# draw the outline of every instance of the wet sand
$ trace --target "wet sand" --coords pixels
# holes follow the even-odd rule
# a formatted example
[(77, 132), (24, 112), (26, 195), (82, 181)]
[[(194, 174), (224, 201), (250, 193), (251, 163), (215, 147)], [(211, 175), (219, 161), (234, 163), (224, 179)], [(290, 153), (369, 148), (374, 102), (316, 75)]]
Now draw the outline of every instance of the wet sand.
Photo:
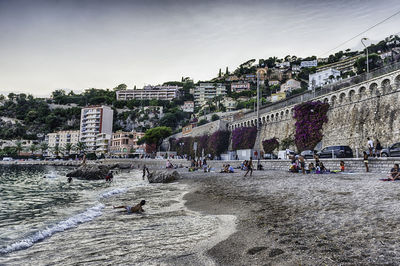
[(237, 216), (237, 231), (227, 239), (219, 243), (206, 252), (218, 265), (361, 265), (382, 264), (389, 265), (397, 265), (400, 260), (399, 244), (400, 226), (400, 182), (383, 182), (378, 178), (386, 178), (386, 174), (330, 174), (322, 175), (310, 174), (306, 175), (289, 173), (282, 171), (262, 171), (254, 172), (253, 176), (244, 178), (244, 172), (230, 174), (191, 172), (182, 171), (182, 182), (193, 185), (193, 191), (185, 196), (186, 206), (190, 209), (208, 214), (228, 214)]

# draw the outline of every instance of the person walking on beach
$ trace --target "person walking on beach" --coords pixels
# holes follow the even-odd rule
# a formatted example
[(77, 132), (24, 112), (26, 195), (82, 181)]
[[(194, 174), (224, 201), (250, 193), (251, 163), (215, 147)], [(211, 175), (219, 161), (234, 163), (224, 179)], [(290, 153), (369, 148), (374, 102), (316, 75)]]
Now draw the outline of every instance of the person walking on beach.
[(376, 157), (380, 157), (381, 155), (381, 153), (382, 147), (380, 142), (377, 138), (376, 142), (375, 151), (375, 155)]
[(368, 155), (364, 150), (363, 154), (363, 158), (366, 169), (366, 172), (369, 172), (368, 159)]
[(320, 163), (319, 156), (315, 154), (314, 156), (315, 162), (315, 167), (318, 167)]
[(305, 158), (301, 155), (299, 155), (298, 160), (300, 164), (300, 168), (301, 168), (303, 174), (305, 174)]
[(143, 208), (141, 207), (145, 205), (146, 201), (144, 200), (143, 199), (140, 203), (132, 207), (133, 206), (124, 206), (126, 205), (120, 206), (113, 206), (114, 209), (119, 208), (123, 208), (125, 209), (127, 213), (132, 213), (145, 212)]
[(372, 140), (368, 137), (367, 140), (368, 140), (367, 144), (369, 151), (369, 156), (373, 156), (373, 151), (374, 145)]
[(243, 176), (246, 177), (250, 170), (250, 176), (252, 176), (253, 169), (252, 158), (253, 157), (250, 157), (250, 161), (248, 161), (247, 166), (247, 171), (245, 175)]

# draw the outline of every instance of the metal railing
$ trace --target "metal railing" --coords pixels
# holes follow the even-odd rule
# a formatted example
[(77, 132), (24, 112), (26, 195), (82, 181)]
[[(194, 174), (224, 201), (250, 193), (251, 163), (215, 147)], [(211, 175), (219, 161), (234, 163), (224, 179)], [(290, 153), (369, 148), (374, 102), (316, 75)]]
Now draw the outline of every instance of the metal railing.
[[(329, 84), (315, 90), (315, 92), (311, 91), (311, 90), (285, 98), (285, 99), (272, 103), (260, 107), (260, 115), (272, 111), (303, 102), (308, 101), (316, 97), (320, 97), (321, 96), (340, 89), (353, 86), (374, 78), (381, 76), (400, 69), (400, 62), (396, 62), (389, 65), (384, 66), (369, 73), (365, 73), (348, 78), (337, 82), (332, 84)], [(245, 115), (239, 120), (244, 120), (254, 116), (255, 111), (249, 111), (243, 114)]]

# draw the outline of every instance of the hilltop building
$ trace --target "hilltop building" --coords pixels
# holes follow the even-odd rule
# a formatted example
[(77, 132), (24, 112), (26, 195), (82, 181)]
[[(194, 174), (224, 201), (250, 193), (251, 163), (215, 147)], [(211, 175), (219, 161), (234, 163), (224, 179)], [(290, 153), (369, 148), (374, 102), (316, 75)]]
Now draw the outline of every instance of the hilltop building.
[(195, 105), (197, 106), (201, 106), (205, 104), (208, 100), (212, 100), (215, 97), (220, 95), (224, 96), (226, 94), (226, 90), (225, 86), (220, 83), (200, 83), (200, 85), (195, 87), (194, 95)]
[(322, 71), (332, 69), (334, 69), (343, 73), (344, 72), (352, 71), (354, 72), (356, 71), (354, 65), (357, 60), (363, 56), (364, 55), (358, 55), (356, 56), (347, 58), (337, 62), (325, 65), (323, 65), (319, 67), (317, 67), (317, 71), (321, 72)]
[(340, 78), (340, 71), (339, 71), (335, 69), (328, 69), (326, 70), (314, 73), (309, 75), (309, 88), (310, 90), (317, 87), (321, 87), (322, 86), (333, 82)]
[(243, 91), (250, 90), (250, 83), (248, 82), (236, 82), (231, 84), (231, 91), (234, 92), (239, 92)]
[(289, 79), (287, 82), (281, 85), (281, 92), (290, 92), (294, 90), (302, 88), (301, 87), (301, 83), (298, 81), (294, 79)]
[(185, 101), (183, 105), (181, 107), (183, 112), (187, 112), (192, 113), (194, 112), (194, 102), (192, 101)]
[[(105, 139), (105, 135), (100, 134), (102, 133), (111, 136), (112, 132), (113, 120), (113, 111), (110, 107), (106, 106), (89, 106), (81, 110), (80, 136), (80, 141), (86, 145), (86, 152), (96, 152), (97, 148), (97, 141), (98, 137), (100, 142)], [(99, 148), (99, 150), (105, 150), (100, 148)], [(104, 146), (102, 143), (100, 146)]]
[(180, 96), (180, 92), (179, 90), (183, 87), (175, 86), (150, 86), (150, 85), (143, 88), (144, 89), (128, 90), (121, 90), (116, 92), (116, 96), (117, 100), (130, 100), (134, 99), (141, 100), (150, 100), (154, 99), (159, 100), (166, 100), (170, 101)]

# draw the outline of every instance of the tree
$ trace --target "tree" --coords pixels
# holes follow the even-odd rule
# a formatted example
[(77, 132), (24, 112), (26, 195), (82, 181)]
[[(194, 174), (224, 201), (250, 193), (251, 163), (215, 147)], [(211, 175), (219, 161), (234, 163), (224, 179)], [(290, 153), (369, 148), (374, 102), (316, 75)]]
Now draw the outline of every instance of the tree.
[(29, 151), (30, 149), (32, 156), (35, 152), (36, 150), (37, 152), (38, 148), (36, 144), (33, 144), (29, 147)]
[(60, 144), (56, 144), (53, 148), (53, 151), (57, 158), (58, 156), (59, 158), (59, 154), (62, 153), (62, 148), (58, 145)]
[(159, 127), (152, 128), (148, 130), (147, 130), (143, 138), (138, 141), (138, 144), (145, 143), (149, 145), (155, 144), (156, 151), (161, 144), (163, 140), (164, 139), (172, 134), (172, 131), (170, 127), (161, 126)]
[(78, 141), (80, 142), (77, 142), (75, 146), (76, 150), (78, 150), (79, 153), (81, 154), (81, 153), (85, 154), (86, 148), (86, 144), (84, 142)]
[(222, 72), (220, 67), (218, 75), (219, 78), (222, 77)]
[(64, 147), (64, 149), (69, 157), (70, 153), (70, 152), (73, 148), (73, 144), (69, 143), (66, 143)]
[(16, 151), (19, 156), (20, 154), (21, 153), (23, 149), (22, 142), (18, 141), (16, 144)]
[(209, 137), (208, 142), (208, 149), (211, 153), (211, 154), (215, 156), (219, 156), (225, 151), (228, 149), (230, 140), (230, 132), (226, 130), (220, 130), (215, 132)]
[(225, 75), (229, 75), (229, 71), (227, 66), (226, 68)]
[(40, 145), (40, 149), (42, 153), (42, 155), (46, 152), (48, 148), (48, 144), (46, 142), (42, 142)]
[(275, 138), (269, 139), (262, 141), (262, 145), (265, 153), (268, 154), (272, 153), (275, 149), (279, 148), (279, 144), (278, 140), (274, 137)]
[(197, 126), (200, 126), (208, 123), (209, 121), (205, 119), (201, 119), (197, 124)]
[(118, 86), (114, 88), (114, 91), (126, 90), (127, 89), (127, 85), (125, 84), (119, 84)]
[(211, 118), (212, 121), (215, 121), (220, 119), (220, 118), (217, 114), (213, 114)]

